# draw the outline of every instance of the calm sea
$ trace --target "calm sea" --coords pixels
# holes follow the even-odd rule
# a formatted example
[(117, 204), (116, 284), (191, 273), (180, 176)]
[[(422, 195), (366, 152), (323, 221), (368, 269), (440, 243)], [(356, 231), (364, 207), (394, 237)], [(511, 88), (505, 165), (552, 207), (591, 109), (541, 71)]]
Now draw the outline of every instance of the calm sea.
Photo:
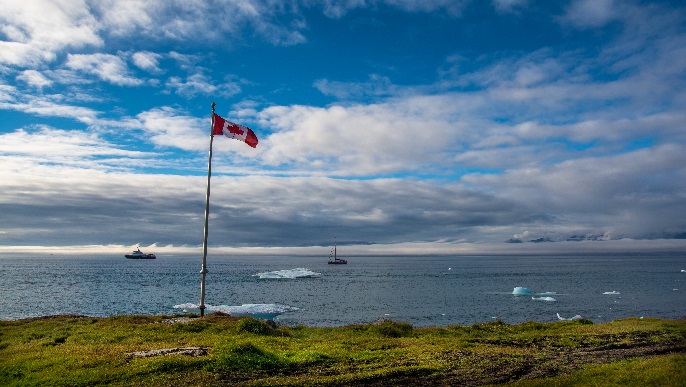
[[(349, 257), (349, 265), (328, 265), (326, 257), (268, 257), (208, 256), (208, 266), (206, 303), (211, 305), (280, 304), (300, 308), (277, 317), (275, 321), (288, 325), (338, 326), (386, 318), (422, 326), (461, 324), (466, 325), (498, 319), (512, 324), (528, 321), (548, 322), (577, 315), (599, 322), (634, 316), (679, 319), (686, 318), (686, 258), (684, 254), (647, 254), (643, 255), (512, 256), (455, 256)], [(103, 316), (122, 314), (171, 314), (180, 312), (174, 305), (199, 302), (200, 257), (159, 255), (157, 260), (129, 260), (120, 255), (66, 257), (62, 256), (0, 255), (0, 320), (60, 314)], [(255, 275), (261, 272), (305, 268), (321, 274), (318, 278), (284, 279), (261, 279)], [(524, 296), (513, 296), (514, 287), (525, 287), (536, 294)]]

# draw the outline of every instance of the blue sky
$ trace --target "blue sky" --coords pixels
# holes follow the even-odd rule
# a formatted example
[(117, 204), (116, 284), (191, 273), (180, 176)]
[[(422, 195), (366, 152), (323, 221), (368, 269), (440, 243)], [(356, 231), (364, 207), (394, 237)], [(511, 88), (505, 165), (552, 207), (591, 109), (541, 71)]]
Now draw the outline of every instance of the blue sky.
[(196, 251), (202, 242), (211, 102), (220, 116), (253, 128), (261, 142), (255, 150), (235, 140), (215, 137), (209, 246), (231, 252), (315, 253), (335, 239), (355, 253), (480, 253), (658, 249), (680, 250), (686, 247), (686, 5), (669, 1), (570, 0), (566, 1), (502, 0), (485, 1), (411, 0), (284, 1), (274, 0), (210, 1), (8, 1), (0, 10), (0, 251), (18, 251), (84, 248), (126, 250), (137, 243), (159, 251)]

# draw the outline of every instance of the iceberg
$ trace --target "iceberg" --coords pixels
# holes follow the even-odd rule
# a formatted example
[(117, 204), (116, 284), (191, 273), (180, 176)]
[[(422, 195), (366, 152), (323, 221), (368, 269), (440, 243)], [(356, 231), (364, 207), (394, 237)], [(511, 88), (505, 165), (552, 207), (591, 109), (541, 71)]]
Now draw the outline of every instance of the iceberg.
[(287, 279), (310, 278), (316, 278), (321, 277), (321, 273), (314, 272), (306, 268), (294, 268), (296, 269), (291, 269), (272, 271), (258, 273), (253, 275), (253, 277), (258, 277), (261, 279)]
[(536, 293), (534, 292), (529, 289), (525, 287), (515, 287), (513, 290), (512, 294), (515, 295), (531, 295)]
[(607, 291), (609, 292), (605, 292), (602, 294), (607, 295), (618, 295), (622, 293), (615, 291)]
[(577, 314), (578, 315), (572, 316), (574, 317), (566, 318), (562, 317), (558, 312), (557, 314), (557, 318), (562, 321), (571, 321), (578, 320), (583, 318), (582, 316)]
[(551, 302), (555, 302), (556, 300), (555, 298), (551, 297), (532, 297), (532, 300), (541, 301)]
[(174, 305), (173, 308), (176, 309), (182, 309), (185, 311), (196, 309), (198, 309), (198, 304), (186, 303), (184, 304)]
[(299, 308), (286, 305), (276, 304), (243, 304), (239, 306), (229, 306), (223, 305), (214, 307), (214, 310), (222, 312), (234, 316), (251, 316), (257, 318), (267, 319), (271, 320), (276, 317), (287, 312), (299, 310)]
[[(280, 304), (243, 304), (239, 306), (234, 306), (220, 305), (218, 306), (206, 305), (206, 311), (213, 312), (220, 312), (228, 314), (232, 316), (249, 316), (264, 319), (271, 320), (280, 315), (289, 312), (298, 310), (301, 308)], [(184, 312), (194, 312), (199, 310), (197, 304), (186, 303), (173, 306), (176, 309), (183, 309)]]
[(513, 290), (512, 294), (518, 296), (542, 296), (536, 299), (538, 299), (553, 298), (549, 296), (558, 295), (558, 293), (556, 292), (535, 292), (525, 287), (515, 287)]

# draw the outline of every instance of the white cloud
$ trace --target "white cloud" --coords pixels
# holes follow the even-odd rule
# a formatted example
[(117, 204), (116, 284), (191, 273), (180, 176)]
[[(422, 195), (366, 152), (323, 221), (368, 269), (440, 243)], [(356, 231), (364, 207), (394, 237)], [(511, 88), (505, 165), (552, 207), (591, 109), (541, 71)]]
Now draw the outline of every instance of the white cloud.
[(11, 171), (18, 173), (26, 172), (30, 175), (34, 165), (39, 170), (51, 170), (50, 174), (57, 176), (62, 174), (61, 168), (102, 169), (110, 170), (119, 168), (117, 159), (127, 159), (142, 155), (137, 152), (120, 149), (101, 138), (97, 134), (76, 130), (62, 130), (44, 126), (38, 126), (18, 130), (14, 132), (0, 135), (0, 156), (4, 156), (5, 162), (3, 169), (4, 173)]
[[(163, 0), (140, 1), (136, 0), (107, 0), (95, 2), (93, 6), (108, 34), (115, 39), (133, 36), (143, 36), (153, 40), (200, 41), (214, 41), (224, 36), (229, 42), (237, 38), (242, 38), (246, 27), (250, 27), (260, 36), (276, 45), (289, 45), (303, 42), (304, 38), (299, 32), (304, 26), (297, 22), (300, 18), (296, 6), (291, 6), (287, 3), (268, 1), (245, 1), (216, 3), (211, 1)], [(287, 22), (283, 23), (278, 20), (284, 15)]]
[(15, 100), (15, 96), (17, 92), (17, 91), (16, 87), (8, 85), (0, 84), (0, 103), (7, 103)]
[(315, 80), (313, 86), (325, 95), (333, 96), (340, 100), (356, 100), (363, 99), (370, 96), (379, 97), (394, 95), (399, 93), (403, 89), (393, 85), (388, 77), (371, 74), (368, 82), (358, 83), (331, 81), (324, 79)]
[[(677, 217), (668, 215), (686, 212), (686, 201), (683, 195), (686, 189), (686, 148), (683, 144), (657, 146), (612, 156), (594, 157), (584, 157), (553, 164), (540, 164), (513, 168), (500, 175), (485, 175), (475, 174), (464, 177), (464, 182), (496, 193), (498, 197), (514, 201), (516, 205), (530, 214), (555, 218), (560, 231), (565, 230), (569, 233), (587, 228), (597, 232), (601, 230), (615, 230), (616, 234), (632, 237), (646, 237), (652, 233), (659, 234), (683, 228), (684, 222)], [(535, 230), (540, 233), (542, 229)]]
[(139, 68), (155, 74), (159, 73), (162, 71), (159, 67), (159, 58), (162, 56), (159, 54), (147, 51), (140, 51), (132, 54), (132, 60), (135, 65)]
[(181, 114), (168, 106), (143, 112), (137, 115), (135, 125), (139, 125), (146, 133), (145, 137), (156, 145), (194, 151), (203, 150), (208, 147), (208, 136), (202, 134), (209, 133), (209, 125), (205, 125), (208, 121)]
[(601, 27), (614, 20), (620, 17), (622, 10), (621, 4), (616, 4), (615, 0), (574, 0), (571, 5), (567, 8), (564, 20), (579, 28), (592, 28)]
[(312, 169), (316, 171), (328, 171), (333, 174), (354, 175), (381, 174), (412, 170), (421, 170), (445, 157), (443, 153), (460, 133), (460, 127), (438, 115), (438, 110), (427, 101), (418, 98), (402, 101), (396, 104), (356, 105), (348, 107), (338, 106), (319, 108), (300, 106), (266, 108), (258, 115), (264, 124), (279, 130), (265, 141), (265, 150), (261, 157), (268, 165), (293, 164), (301, 169)]
[(34, 0), (30, 1), (14, 0), (4, 0), (0, 12), (0, 18), (1, 32), (5, 34), (10, 41), (0, 42), (0, 62), (22, 67), (29, 66), (35, 66), (41, 63), (53, 61), (56, 57), (56, 53), (67, 48), (100, 47), (104, 43), (97, 33), (97, 21), (90, 12), (87, 3), (82, 0)]
[(102, 80), (120, 86), (138, 86), (145, 82), (133, 76), (130, 71), (126, 63), (121, 57), (110, 54), (68, 54), (67, 59), (66, 66), (72, 69), (82, 71), (88, 74), (95, 75)]
[(202, 73), (195, 73), (184, 79), (174, 76), (169, 78), (166, 83), (166, 87), (174, 90), (176, 94), (191, 98), (198, 95), (211, 95), (220, 96), (227, 98), (239, 93), (241, 90), (240, 86), (234, 82), (216, 82)]
[[(673, 174), (658, 175), (676, 163), (686, 164), (683, 147), (663, 147), (616, 158), (587, 159), (547, 167), (517, 168), (503, 175), (469, 176), (463, 183), (441, 184), (435, 182), (400, 179), (350, 180), (309, 177), (282, 178), (263, 176), (234, 177), (214, 174), (212, 182), (213, 245), (286, 246), (296, 244), (314, 244), (330, 241), (333, 233), (348, 240), (388, 243), (407, 241), (468, 241), (482, 243), (502, 243), (514, 235), (534, 239), (544, 235), (561, 241), (579, 234), (610, 235), (640, 238), (683, 228), (684, 198), (686, 175), (683, 167)], [(12, 231), (25, 227), (34, 231), (33, 237), (49, 243), (57, 236), (54, 230), (68, 234), (86, 226), (82, 240), (109, 240), (113, 243), (129, 243), (146, 235), (147, 240), (178, 244), (200, 244), (205, 183), (204, 176), (176, 176), (149, 174), (111, 173), (115, 166), (100, 163), (102, 155), (125, 162), (127, 154), (92, 136), (46, 131), (41, 136), (53, 135), (66, 151), (20, 148), (21, 154), (9, 153), (30, 134), (18, 132), (9, 137), (0, 137), (0, 182), (2, 203), (12, 203), (11, 211), (3, 214), (16, 226)], [(138, 155), (148, 161), (154, 160), (151, 155)], [(74, 214), (89, 214), (84, 218), (74, 218)], [(81, 155), (77, 160), (66, 149)], [(118, 233), (114, 241), (110, 235), (113, 229)], [(20, 216), (27, 211), (35, 215), (31, 217)], [(199, 225), (189, 232), (188, 224)], [(130, 220), (136, 220), (136, 227), (130, 227)]]
[[(208, 44), (219, 41), (229, 46), (238, 41), (248, 37), (246, 30), (275, 45), (289, 46), (304, 43), (306, 39), (302, 32), (308, 28), (302, 9), (308, 7), (321, 7), (323, 12), (330, 17), (341, 17), (352, 9), (376, 6), (374, 2), (362, 0), (348, 0), (344, 2), (286, 2), (267, 0), (220, 2), (201, 0), (103, 0), (99, 1), (81, 0), (34, 0), (30, 1), (6, 0), (0, 10), (0, 31), (7, 39), (0, 42), (0, 63), (15, 66), (37, 68), (47, 62), (55, 61), (62, 52), (77, 54), (88, 48), (100, 48), (111, 42), (117, 42), (123, 39), (140, 38), (156, 41), (204, 42)], [(441, 0), (420, 1), (410, 0), (384, 0), (386, 5), (408, 12), (431, 12), (442, 11), (457, 17), (469, 1)], [(145, 60), (139, 55), (134, 59), (141, 68), (151, 71), (155, 68), (149, 55)]]
[[(224, 38), (229, 42), (242, 36), (247, 27), (254, 30), (258, 35), (276, 45), (289, 45), (302, 43), (306, 40), (300, 31), (306, 27), (296, 7), (269, 1), (246, 1), (217, 4), (210, 1), (152, 0), (148, 1), (130, 0), (108, 0), (98, 1), (76, 0), (34, 0), (30, 1), (14, 0), (5, 0), (0, 8), (0, 32), (7, 40), (0, 41), (0, 64), (35, 68), (47, 62), (52, 62), (64, 51), (104, 47), (106, 40), (129, 39), (133, 37), (158, 40), (195, 41), (216, 41)], [(285, 22), (280, 21), (284, 15)]]
[(333, 18), (340, 18), (353, 9), (360, 8), (366, 6), (366, 0), (323, 0), (321, 2), (323, 9), (324, 14), (328, 17)]
[(42, 62), (54, 60), (55, 56), (52, 52), (41, 50), (28, 44), (23, 43), (0, 41), (0, 63), (4, 63), (10, 65), (24, 67), (29, 67), (40, 66)]
[(168, 54), (170, 58), (174, 59), (179, 67), (180, 68), (187, 71), (191, 71), (192, 70), (197, 71), (199, 67), (198, 64), (200, 62), (204, 59), (198, 55), (184, 54), (173, 51)]
[(43, 75), (43, 74), (35, 70), (25, 70), (18, 75), (15, 79), (23, 81), (30, 85), (40, 89), (47, 86), (51, 86), (54, 82)]
[(49, 95), (41, 96), (37, 96), (25, 95), (19, 92), (14, 88), (5, 88), (5, 93), (0, 87), (0, 109), (5, 109), (37, 114), (42, 116), (63, 117), (72, 118), (84, 123), (89, 124), (93, 122), (97, 117), (97, 112), (89, 108), (75, 105), (64, 104), (60, 95), (54, 96)]

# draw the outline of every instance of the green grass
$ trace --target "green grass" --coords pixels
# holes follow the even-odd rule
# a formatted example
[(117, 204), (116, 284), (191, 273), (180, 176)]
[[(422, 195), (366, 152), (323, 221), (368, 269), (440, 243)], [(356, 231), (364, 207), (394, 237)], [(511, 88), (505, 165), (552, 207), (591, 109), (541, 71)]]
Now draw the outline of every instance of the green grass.
[[(277, 327), (255, 319), (212, 315), (187, 323), (167, 324), (165, 316), (119, 316), (104, 318), (65, 316), (0, 322), (0, 386), (187, 385), (348, 385), (352, 384), (401, 385), (409, 383), (419, 385), (478, 385), (512, 383), (519, 385), (609, 385), (684, 386), (686, 378), (686, 321), (650, 319), (627, 319), (596, 325), (587, 320), (509, 325), (499, 321), (469, 326), (415, 328), (406, 323), (386, 321), (376, 324), (354, 325), (336, 328), (296, 327)], [(132, 357), (127, 353), (175, 347), (210, 347), (207, 356), (172, 355), (151, 357)]]
[(511, 384), (513, 387), (536, 386), (544, 387), (555, 386), (615, 386), (620, 387), (631, 386), (656, 386), (665, 387), (686, 385), (686, 356), (682, 355), (672, 355), (640, 360), (625, 360), (614, 363), (587, 367), (582, 370), (569, 375), (529, 381), (522, 381)]

